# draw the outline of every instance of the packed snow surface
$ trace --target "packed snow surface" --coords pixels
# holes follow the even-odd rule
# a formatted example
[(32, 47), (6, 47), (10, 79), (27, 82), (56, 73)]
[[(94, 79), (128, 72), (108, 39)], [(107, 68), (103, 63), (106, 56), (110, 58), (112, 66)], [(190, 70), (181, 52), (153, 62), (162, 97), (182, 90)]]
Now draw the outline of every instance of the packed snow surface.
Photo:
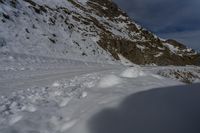
[[(156, 88), (160, 88), (168, 86), (180, 85), (184, 84), (176, 80), (160, 76), (158, 71), (166, 71), (171, 67), (140, 67), (136, 65), (131, 67), (127, 67), (120, 65), (114, 65), (102, 63), (100, 64), (92, 62), (85, 62), (74, 60), (25, 55), (13, 54), (2, 54), (0, 62), (0, 109), (0, 133), (79, 133), (91, 133), (88, 124), (89, 120), (98, 112), (106, 108), (115, 107), (125, 98), (131, 94)], [(192, 72), (198, 74), (200, 68), (190, 67), (192, 68), (187, 67), (183, 68), (175, 67), (179, 71), (188, 69)]]
[(133, 68), (128, 68), (121, 73), (122, 78), (123, 77), (132, 78), (136, 78), (141, 76), (145, 76), (145, 74), (141, 69), (140, 67), (131, 67)]
[(108, 75), (104, 77), (100, 80), (100, 81), (98, 85), (100, 88), (105, 88), (112, 87), (116, 85), (121, 83), (121, 79), (118, 77), (114, 75)]

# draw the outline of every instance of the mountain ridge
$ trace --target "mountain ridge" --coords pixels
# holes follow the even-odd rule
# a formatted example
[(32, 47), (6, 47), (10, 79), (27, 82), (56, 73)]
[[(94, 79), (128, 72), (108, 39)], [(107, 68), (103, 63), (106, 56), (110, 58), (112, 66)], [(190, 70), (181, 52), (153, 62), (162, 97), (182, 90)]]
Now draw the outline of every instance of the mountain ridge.
[(174, 40), (163, 40), (134, 22), (131, 18), (114, 3), (110, 0), (64, 0), (56, 1), (50, 0), (46, 1), (42, 0), (0, 0), (0, 16), (1, 20), (0, 47), (0, 52), (12, 52), (46, 56), (50, 56), (88, 60), (94, 60), (100, 62), (104, 62), (121, 61), (120, 55), (134, 63), (142, 65), (152, 64), (157, 65), (199, 65), (200, 56), (197, 52)]

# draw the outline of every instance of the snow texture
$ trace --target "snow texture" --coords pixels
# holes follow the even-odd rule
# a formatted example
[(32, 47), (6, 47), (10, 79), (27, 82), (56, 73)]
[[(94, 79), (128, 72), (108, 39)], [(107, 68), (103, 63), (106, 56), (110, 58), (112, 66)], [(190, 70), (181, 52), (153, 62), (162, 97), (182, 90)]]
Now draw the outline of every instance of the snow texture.
[(121, 73), (121, 77), (132, 78), (136, 78), (141, 76), (145, 76), (145, 74), (141, 69), (140, 67), (131, 67), (133, 68), (128, 68)]
[[(87, 124), (89, 119), (95, 114), (106, 107), (115, 107), (128, 95), (142, 91), (168, 86), (179, 85), (183, 84), (183, 83), (163, 77), (158, 75), (158, 70), (164, 71), (170, 69), (165, 67), (140, 67), (138, 66), (126, 67), (119, 65), (100, 64), (88, 62), (84, 62), (72, 60), (45, 58), (41, 57), (29, 56), (24, 61), (24, 56), (11, 56), (7, 59), (7, 55), (1, 62), (2, 73), (6, 74), (6, 78), (2, 77), (0, 80), (2, 87), (0, 91), (0, 132), (3, 133), (17, 132), (24, 133), (30, 133), (34, 132), (39, 133), (43, 132), (54, 133), (75, 133), (80, 132), (85, 133), (89, 133)], [(196, 68), (191, 66), (183, 68), (177, 67), (173, 67), (178, 69), (194, 71), (198, 72), (198, 67)], [(5, 69), (8, 65), (15, 69)], [(21, 64), (18, 66), (13, 66), (17, 62)], [(33, 60), (36, 64), (31, 64)], [(24, 70), (21, 69), (23, 65)], [(60, 63), (58, 67), (57, 63)]]
[(98, 85), (98, 87), (103, 88), (107, 88), (112, 87), (116, 85), (121, 83), (121, 79), (118, 77), (114, 75), (108, 75), (104, 77), (100, 80), (100, 81)]
[[(10, 87), (11, 91), (10, 92), (6, 89), (9, 93), (1, 93), (0, 104), (0, 133), (21, 132), (29, 133), (34, 132), (62, 133), (66, 132), (71, 133), (75, 133), (79, 132), (88, 133), (87, 122), (92, 115), (105, 107), (112, 107), (117, 105), (122, 99), (130, 94), (145, 90), (148, 90), (152, 88), (168, 86), (182, 84), (182, 83), (168, 79), (159, 77), (152, 73), (153, 71), (150, 69), (134, 67), (130, 68), (124, 68), (124, 66), (109, 65), (87, 64), (87, 67), (79, 61), (79, 67), (72, 63), (67, 65), (75, 67), (68, 67), (68, 72), (64, 74), (69, 75), (65, 77), (62, 76), (63, 69), (59, 68), (55, 69), (51, 68), (48, 72), (52, 71), (58, 72), (55, 79), (51, 80), (50, 75), (45, 76), (38, 70), (36, 71), (22, 71), (31, 75), (37, 72), (33, 78), (28, 81), (32, 84), (27, 83), (20, 85), (20, 88), (17, 88), (17, 82), (13, 83), (14, 88)], [(22, 73), (16, 74), (20, 77)], [(33, 79), (37, 77), (37, 81)], [(1, 89), (1, 92), (6, 91)], [(128, 77), (135, 77), (133, 78), (126, 78)], [(34, 70), (34, 65), (32, 65), (33, 69)], [(29, 85), (33, 84), (33, 86)]]
[[(183, 85), (182, 81), (186, 79), (192, 82), (200, 82), (200, 68), (195, 66), (175, 67), (139, 66), (132, 63), (120, 54), (120, 62), (115, 61), (112, 55), (98, 45), (100, 29), (89, 21), (88, 25), (83, 24), (83, 22), (75, 21), (75, 17), (83, 19), (94, 18), (114, 35), (134, 41), (147, 41), (136, 33), (127, 31), (128, 24), (133, 23), (129, 20), (125, 23), (119, 20), (124, 20), (129, 19), (122, 15), (115, 17), (116, 21), (112, 21), (108, 18), (99, 16), (87, 6), (87, 0), (76, 0), (78, 5), (72, 4), (70, 0), (32, 0), (18, 0), (15, 7), (12, 4), (15, 0), (11, 2), (7, 0), (0, 0), (0, 16), (8, 18), (0, 21), (0, 117), (0, 133), (89, 133), (88, 123), (92, 116), (103, 109), (117, 106), (123, 99), (131, 94), (156, 88), (160, 88), (168, 86)], [(178, 52), (176, 48), (171, 46), (166, 45), (172, 52)], [(47, 9), (40, 11), (35, 8), (43, 8)], [(142, 51), (145, 47), (137, 45)], [(104, 11), (106, 7), (101, 6)], [(138, 29), (142, 28), (137, 24)], [(155, 56), (161, 56), (161, 53)], [(77, 6), (82, 7), (84, 8), (77, 8)]]

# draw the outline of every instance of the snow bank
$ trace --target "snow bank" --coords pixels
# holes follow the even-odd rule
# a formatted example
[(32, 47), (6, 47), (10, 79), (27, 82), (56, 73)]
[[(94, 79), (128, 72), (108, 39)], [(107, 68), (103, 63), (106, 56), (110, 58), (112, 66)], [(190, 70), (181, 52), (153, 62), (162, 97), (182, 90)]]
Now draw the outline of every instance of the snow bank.
[(121, 79), (118, 77), (114, 75), (108, 75), (104, 77), (103, 77), (98, 84), (98, 87), (101, 88), (108, 88), (116, 85), (121, 83)]
[(145, 76), (146, 74), (140, 69), (142, 68), (136, 67), (130, 67), (132, 68), (128, 68), (121, 73), (121, 77), (130, 78), (136, 78), (141, 76)]

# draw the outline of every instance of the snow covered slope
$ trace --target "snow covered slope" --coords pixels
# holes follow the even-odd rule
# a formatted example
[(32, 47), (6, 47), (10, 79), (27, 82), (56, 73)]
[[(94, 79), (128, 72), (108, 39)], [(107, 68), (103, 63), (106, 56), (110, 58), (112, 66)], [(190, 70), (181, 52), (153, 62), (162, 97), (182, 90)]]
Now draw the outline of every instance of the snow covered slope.
[(102, 62), (110, 62), (113, 60), (121, 60), (120, 55), (132, 62), (139, 64), (149, 64), (166, 65), (173, 64), (171, 65), (199, 64), (199, 56), (196, 52), (173, 40), (162, 40), (137, 24), (133, 21), (120, 9), (111, 0), (0, 0), (0, 52), (20, 53), (43, 56), (86, 60)]
[[(16, 0), (12, 1), (8, 0), (4, 0), (0, 2), (0, 12), (1, 16), (0, 29), (0, 34), (1, 46), (0, 51), (15, 53), (22, 53), (26, 54), (47, 56), (54, 57), (60, 57), (74, 59), (83, 59), (85, 58), (92, 61), (98, 60), (105, 61), (112, 58), (109, 53), (103, 50), (96, 42), (99, 38), (94, 27), (90, 25), (86, 25), (81, 22), (76, 21), (76, 17), (82, 14), (82, 17), (87, 17), (87, 14), (84, 14), (84, 11), (78, 8), (73, 4), (69, 1), (65, 0), (51, 0), (45, 1), (39, 0), (35, 1), (29, 0)], [(84, 4), (83, 0), (80, 4)]]
[[(183, 84), (182, 83), (161, 77), (152, 73), (141, 68), (128, 69), (121, 66), (102, 66), (88, 65), (88, 67), (84, 67), (84, 65), (79, 64), (79, 68), (76, 68), (76, 63), (74, 67), (65, 72), (65, 77), (62, 76), (63, 73), (57, 74), (57, 80), (51, 82), (51, 77), (50, 75), (46, 77), (38, 76), (35, 78), (30, 78), (27, 83), (24, 79), (24, 84), (18, 85), (16, 81), (14, 82), (16, 86), (8, 93), (3, 95), (1, 92), (0, 103), (0, 132), (3, 133), (66, 133), (90, 133), (87, 125), (89, 121), (88, 120), (97, 112), (107, 107), (113, 107), (120, 103), (125, 97), (133, 93), (160, 87)], [(42, 80), (50, 80), (51, 83), (42, 85)], [(31, 84), (32, 83), (35, 85), (27, 87), (27, 84)], [(138, 71), (144, 74), (137, 74)], [(59, 79), (60, 76), (65, 79)]]

